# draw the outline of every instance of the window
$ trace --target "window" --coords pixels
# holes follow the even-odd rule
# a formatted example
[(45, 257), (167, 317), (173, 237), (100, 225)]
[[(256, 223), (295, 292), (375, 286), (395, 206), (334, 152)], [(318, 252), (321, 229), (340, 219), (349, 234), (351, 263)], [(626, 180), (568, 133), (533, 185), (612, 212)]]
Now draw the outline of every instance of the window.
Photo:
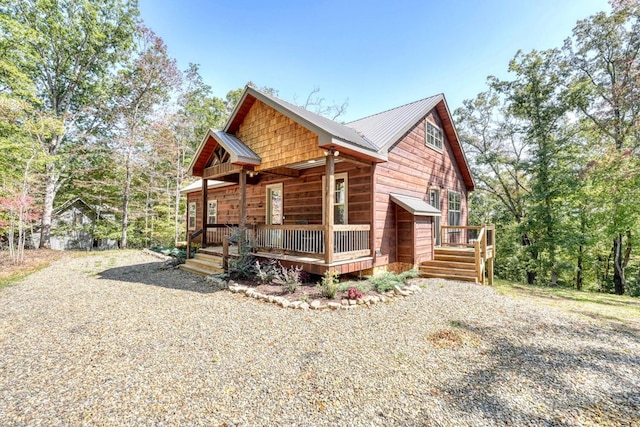
[[(348, 173), (340, 173), (335, 175), (334, 205), (334, 224), (342, 224), (340, 225), (348, 224)], [(326, 184), (326, 177), (323, 175), (322, 188), (323, 195)], [(323, 216), (325, 209), (325, 201), (323, 196)], [(323, 224), (324, 222), (324, 216), (323, 218)]]
[(207, 224), (216, 224), (217, 222), (217, 200), (211, 200), (209, 201), (208, 202), (208, 207)]
[(426, 144), (434, 147), (441, 151), (443, 144), (443, 134), (442, 130), (433, 124), (427, 121), (426, 124)]
[(283, 224), (284, 217), (283, 214), (283, 187), (282, 182), (278, 184), (274, 184), (266, 186), (266, 205), (267, 209), (266, 216), (266, 225), (279, 225)]
[[(435, 208), (441, 211), (440, 197), (440, 193), (439, 189), (433, 188), (429, 191), (429, 204)], [(440, 215), (434, 217), (434, 223), (435, 245), (440, 247), (440, 240), (441, 235), (440, 224)]]
[(196, 202), (190, 202), (188, 205), (188, 230), (195, 230), (196, 226)]
[(448, 225), (453, 226), (461, 226), (461, 193), (453, 191), (448, 191)]

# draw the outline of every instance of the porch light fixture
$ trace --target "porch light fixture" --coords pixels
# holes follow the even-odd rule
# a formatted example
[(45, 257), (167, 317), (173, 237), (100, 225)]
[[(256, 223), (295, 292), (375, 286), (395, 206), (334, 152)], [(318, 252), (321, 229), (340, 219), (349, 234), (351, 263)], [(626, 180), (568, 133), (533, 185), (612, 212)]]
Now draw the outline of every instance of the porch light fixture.
[(338, 150), (335, 150), (333, 147), (327, 150), (324, 150), (324, 156), (326, 157), (332, 154), (336, 157), (340, 154)]

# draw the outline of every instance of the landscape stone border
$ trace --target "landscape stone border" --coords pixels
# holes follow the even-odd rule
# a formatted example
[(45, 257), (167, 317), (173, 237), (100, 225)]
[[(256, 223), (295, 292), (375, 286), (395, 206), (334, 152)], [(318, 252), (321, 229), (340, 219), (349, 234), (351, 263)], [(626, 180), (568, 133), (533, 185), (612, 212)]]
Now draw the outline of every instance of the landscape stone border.
[(369, 307), (376, 304), (389, 302), (398, 297), (406, 297), (423, 290), (417, 285), (394, 286), (393, 290), (377, 295), (369, 295), (356, 299), (343, 299), (339, 302), (333, 301), (323, 305), (322, 300), (316, 299), (308, 303), (302, 300), (290, 301), (281, 296), (267, 295), (257, 292), (253, 288), (241, 285), (230, 280), (228, 287), (230, 292), (244, 295), (251, 298), (262, 301), (275, 304), (283, 308), (287, 308), (305, 310), (347, 310), (363, 307)]

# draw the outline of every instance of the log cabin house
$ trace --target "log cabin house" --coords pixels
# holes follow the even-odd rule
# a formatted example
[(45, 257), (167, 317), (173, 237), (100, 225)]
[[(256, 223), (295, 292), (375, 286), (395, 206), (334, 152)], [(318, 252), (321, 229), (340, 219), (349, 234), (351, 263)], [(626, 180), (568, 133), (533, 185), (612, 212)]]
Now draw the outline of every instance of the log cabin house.
[(202, 178), (200, 182), (183, 189), (187, 197), (187, 227), (188, 245), (199, 244), (200, 251), (182, 267), (204, 275), (221, 270), (224, 258), (235, 254), (228, 244), (229, 235), (235, 227), (247, 229), (257, 257), (278, 259), (283, 265), (301, 265), (308, 273), (321, 274), (330, 269), (343, 273), (373, 273), (386, 270), (399, 271), (417, 267), (425, 277), (445, 277), (484, 283), (485, 270), (492, 282), (494, 228), (490, 226), (468, 226), (468, 193), (474, 189), (474, 181), (453, 123), (444, 95), (440, 94), (344, 124), (339, 123), (247, 86), (223, 130), (209, 130), (204, 137), (189, 168), (191, 175)]

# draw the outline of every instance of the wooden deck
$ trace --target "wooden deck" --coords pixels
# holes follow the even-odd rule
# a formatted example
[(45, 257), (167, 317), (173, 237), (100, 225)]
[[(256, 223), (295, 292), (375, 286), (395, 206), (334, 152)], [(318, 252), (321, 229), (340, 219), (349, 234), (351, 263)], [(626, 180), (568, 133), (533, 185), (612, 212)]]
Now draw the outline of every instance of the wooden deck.
[[(344, 274), (369, 269), (373, 267), (373, 257), (367, 256), (333, 262), (329, 264), (325, 263), (323, 258), (306, 255), (292, 254), (264, 251), (257, 251), (252, 254), (259, 259), (277, 259), (284, 267), (301, 266), (308, 273), (321, 275), (331, 268), (340, 274)], [(182, 268), (188, 271), (203, 275), (207, 275), (219, 273), (223, 271), (224, 248), (221, 246), (210, 246), (199, 251), (194, 259), (188, 259)], [(228, 257), (238, 257), (238, 247), (234, 245), (229, 245)]]

